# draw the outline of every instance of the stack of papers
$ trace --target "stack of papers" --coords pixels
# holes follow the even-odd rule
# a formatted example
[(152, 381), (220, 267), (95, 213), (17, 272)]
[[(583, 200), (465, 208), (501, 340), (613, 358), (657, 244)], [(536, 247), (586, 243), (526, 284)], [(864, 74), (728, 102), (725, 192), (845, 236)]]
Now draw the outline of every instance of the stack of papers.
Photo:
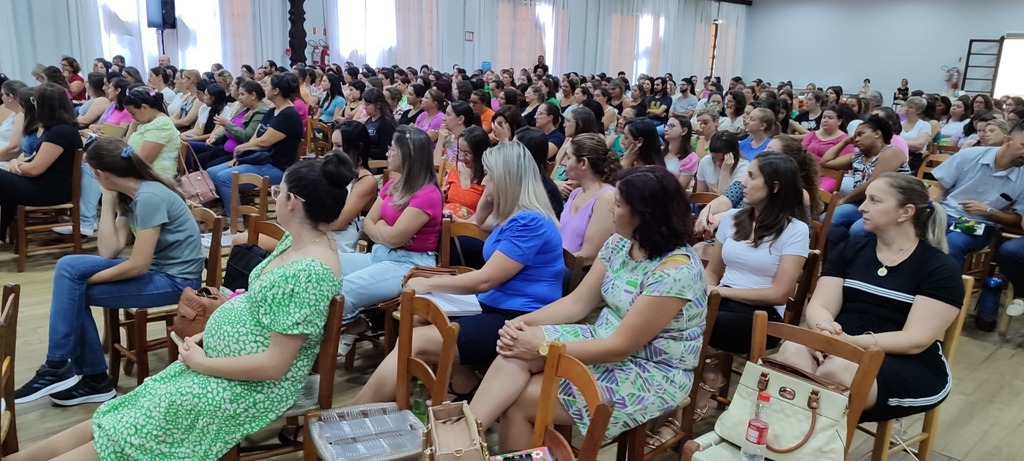
[(425, 294), (416, 294), (417, 297), (428, 299), (432, 301), (437, 305), (450, 317), (467, 316), (481, 314), (482, 310), (476, 295), (461, 295), (442, 293), (427, 293)]

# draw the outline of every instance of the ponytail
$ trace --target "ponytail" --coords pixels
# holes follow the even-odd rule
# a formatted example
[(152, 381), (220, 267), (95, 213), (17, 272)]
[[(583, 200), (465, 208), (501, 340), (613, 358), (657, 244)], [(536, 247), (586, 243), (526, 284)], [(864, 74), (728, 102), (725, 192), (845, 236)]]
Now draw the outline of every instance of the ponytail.
[(948, 244), (946, 235), (947, 216), (943, 206), (934, 204), (930, 199), (928, 203), (917, 208), (926, 212), (926, 222), (923, 228), (923, 236), (920, 231), (918, 235), (934, 247), (948, 254)]

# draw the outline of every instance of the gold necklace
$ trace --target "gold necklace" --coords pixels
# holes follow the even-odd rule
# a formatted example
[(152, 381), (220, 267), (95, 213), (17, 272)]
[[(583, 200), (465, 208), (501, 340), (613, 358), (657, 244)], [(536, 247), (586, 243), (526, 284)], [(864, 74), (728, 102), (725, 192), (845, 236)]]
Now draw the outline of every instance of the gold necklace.
[[(891, 260), (890, 264), (886, 264), (882, 261), (882, 267), (877, 270), (878, 276), (882, 277), (886, 276), (888, 272), (887, 267), (893, 265), (903, 255), (907, 248), (901, 250), (897, 257)], [(880, 257), (878, 262), (881, 262)]]

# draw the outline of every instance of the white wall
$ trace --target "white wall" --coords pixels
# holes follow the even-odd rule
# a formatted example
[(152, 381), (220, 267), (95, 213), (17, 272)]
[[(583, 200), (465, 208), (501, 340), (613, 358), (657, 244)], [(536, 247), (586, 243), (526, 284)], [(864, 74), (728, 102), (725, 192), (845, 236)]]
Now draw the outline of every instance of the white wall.
[(797, 89), (812, 81), (820, 86), (840, 84), (846, 93), (856, 92), (864, 78), (871, 78), (873, 89), (881, 91), (887, 103), (891, 101), (892, 95), (901, 78), (907, 78), (912, 89), (946, 93), (942, 66), (957, 66), (964, 69), (969, 39), (997, 39), (1007, 33), (1024, 30), (1024, 0), (857, 0), (826, 1), (816, 0), (755, 0), (747, 13), (743, 73), (747, 79), (760, 78), (772, 82), (792, 80)]

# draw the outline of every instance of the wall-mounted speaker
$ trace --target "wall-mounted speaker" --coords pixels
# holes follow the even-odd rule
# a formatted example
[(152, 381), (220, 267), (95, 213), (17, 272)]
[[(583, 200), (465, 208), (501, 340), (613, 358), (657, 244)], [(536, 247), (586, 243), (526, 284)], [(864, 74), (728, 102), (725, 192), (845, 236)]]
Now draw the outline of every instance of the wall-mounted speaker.
[(176, 29), (176, 21), (175, 4), (174, 0), (147, 0), (147, 17), (148, 27), (159, 29)]

